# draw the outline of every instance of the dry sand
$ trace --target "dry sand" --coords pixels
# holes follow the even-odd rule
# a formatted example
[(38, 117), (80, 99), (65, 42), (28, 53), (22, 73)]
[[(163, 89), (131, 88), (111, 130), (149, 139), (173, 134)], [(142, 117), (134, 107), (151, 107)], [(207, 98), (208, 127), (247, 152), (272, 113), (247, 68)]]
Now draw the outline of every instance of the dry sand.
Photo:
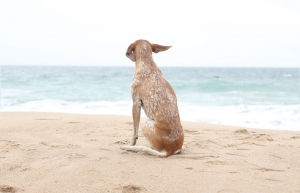
[[(185, 132), (184, 153), (166, 158), (159, 158), (141, 153), (127, 152), (119, 149), (119, 145), (129, 144), (132, 134), (132, 118), (128, 116), (84, 115), (49, 113), (1, 113), (0, 126), (0, 192), (23, 192), (34, 193), (51, 192), (55, 193), (72, 192), (168, 192), (223, 192), (300, 192), (300, 132), (258, 130), (245, 128), (186, 122), (182, 122)], [(137, 144), (142, 145), (147, 145), (141, 131)], [(145, 119), (141, 119), (141, 124)]]

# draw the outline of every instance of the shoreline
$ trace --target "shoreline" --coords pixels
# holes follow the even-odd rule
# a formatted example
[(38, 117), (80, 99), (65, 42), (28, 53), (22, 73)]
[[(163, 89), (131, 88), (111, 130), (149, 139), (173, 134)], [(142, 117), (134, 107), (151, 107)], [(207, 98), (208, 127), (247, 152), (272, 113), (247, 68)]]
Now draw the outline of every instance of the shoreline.
[[(104, 116), (118, 116), (131, 117), (132, 119), (132, 115), (118, 114), (92, 113), (83, 113), (73, 112), (75, 113), (67, 112), (48, 111), (41, 112), (43, 111), (4, 111), (0, 112), (0, 120), (1, 118), (1, 114), (6, 113), (42, 113), (54, 114), (73, 115), (79, 115)], [(291, 132), (300, 132), (300, 129), (299, 131), (294, 129), (287, 129), (275, 128), (259, 127), (243, 126), (235, 125), (212, 123), (199, 122), (195, 121), (190, 121), (182, 120), (182, 118), (181, 117), (181, 122), (192, 123), (199, 123), (199, 124), (220, 126), (227, 127), (237, 127), (250, 129), (254, 130), (271, 131), (281, 131), (286, 132), (284, 131)], [(141, 113), (141, 119), (145, 119), (146, 120), (147, 118), (143, 111)], [(139, 123), (142, 124), (143, 122)]]
[[(295, 131), (267, 130), (181, 121), (185, 134), (183, 153), (165, 158), (159, 158), (142, 153), (136, 153), (120, 150), (120, 145), (129, 144), (131, 139), (133, 130), (132, 117), (119, 115), (100, 115), (53, 113), (21, 112), (1, 112), (0, 125), (0, 191), (11, 190), (10, 192), (130, 192), (284, 192), (300, 192), (300, 185), (298, 180), (300, 176), (300, 132)], [(137, 145), (148, 145), (140, 130), (146, 118), (141, 118), (139, 134)]]

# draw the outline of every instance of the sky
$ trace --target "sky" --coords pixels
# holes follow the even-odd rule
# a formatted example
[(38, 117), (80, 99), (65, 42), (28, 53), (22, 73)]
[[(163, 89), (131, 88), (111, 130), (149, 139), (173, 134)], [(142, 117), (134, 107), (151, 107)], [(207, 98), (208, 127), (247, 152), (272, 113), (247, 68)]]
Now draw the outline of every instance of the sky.
[(146, 39), (150, 42), (173, 47), (169, 50), (153, 55), (154, 59), (158, 66), (233, 67), (300, 67), (300, 0), (184, 0), (180, 1), (162, 0), (57, 0), (0, 0), (0, 59), (1, 65), (58, 65), (115, 66), (135, 66), (125, 55), (128, 46), (137, 39)]

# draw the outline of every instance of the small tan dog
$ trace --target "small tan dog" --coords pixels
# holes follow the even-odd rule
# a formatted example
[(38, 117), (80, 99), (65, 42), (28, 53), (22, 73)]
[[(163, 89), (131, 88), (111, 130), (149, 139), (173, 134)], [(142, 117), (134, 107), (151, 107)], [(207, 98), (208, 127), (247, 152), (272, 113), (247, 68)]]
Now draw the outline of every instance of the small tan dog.
[[(167, 157), (181, 151), (184, 139), (184, 135), (177, 106), (177, 99), (174, 91), (169, 83), (162, 75), (162, 73), (153, 60), (152, 56), (152, 52), (157, 53), (168, 49), (172, 46), (163, 46), (156, 44), (152, 44), (145, 40), (137, 40), (128, 47), (126, 54), (126, 56), (136, 64), (136, 68), (131, 89), (133, 104), (133, 109), (132, 107), (134, 131), (131, 146), (122, 146), (120, 149), (138, 152), (140, 151), (161, 157)], [(149, 119), (145, 123), (142, 129), (143, 134), (150, 144), (154, 149), (142, 146), (135, 146), (138, 134), (141, 106)]]

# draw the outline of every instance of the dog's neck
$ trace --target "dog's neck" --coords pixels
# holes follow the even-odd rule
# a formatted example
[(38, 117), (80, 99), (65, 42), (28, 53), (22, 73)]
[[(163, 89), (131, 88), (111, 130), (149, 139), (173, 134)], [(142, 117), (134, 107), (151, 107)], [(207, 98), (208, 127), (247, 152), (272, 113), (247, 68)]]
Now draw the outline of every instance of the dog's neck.
[(147, 76), (153, 74), (158, 74), (156, 73), (162, 74), (160, 70), (157, 66), (155, 62), (153, 60), (152, 56), (151, 56), (146, 58), (144, 57), (140, 57), (142, 58), (138, 59), (139, 57), (138, 56), (135, 64), (136, 64), (136, 73), (140, 74), (140, 72), (142, 76)]
[(145, 43), (142, 43), (140, 46), (139, 45), (135, 51), (135, 56), (136, 60), (135, 65), (136, 63), (136, 71), (140, 71), (143, 73), (142, 71), (146, 71), (147, 73), (143, 75), (145, 75), (150, 74), (158, 72), (161, 74), (161, 72), (160, 70), (155, 63), (152, 56), (152, 50), (150, 46)]

